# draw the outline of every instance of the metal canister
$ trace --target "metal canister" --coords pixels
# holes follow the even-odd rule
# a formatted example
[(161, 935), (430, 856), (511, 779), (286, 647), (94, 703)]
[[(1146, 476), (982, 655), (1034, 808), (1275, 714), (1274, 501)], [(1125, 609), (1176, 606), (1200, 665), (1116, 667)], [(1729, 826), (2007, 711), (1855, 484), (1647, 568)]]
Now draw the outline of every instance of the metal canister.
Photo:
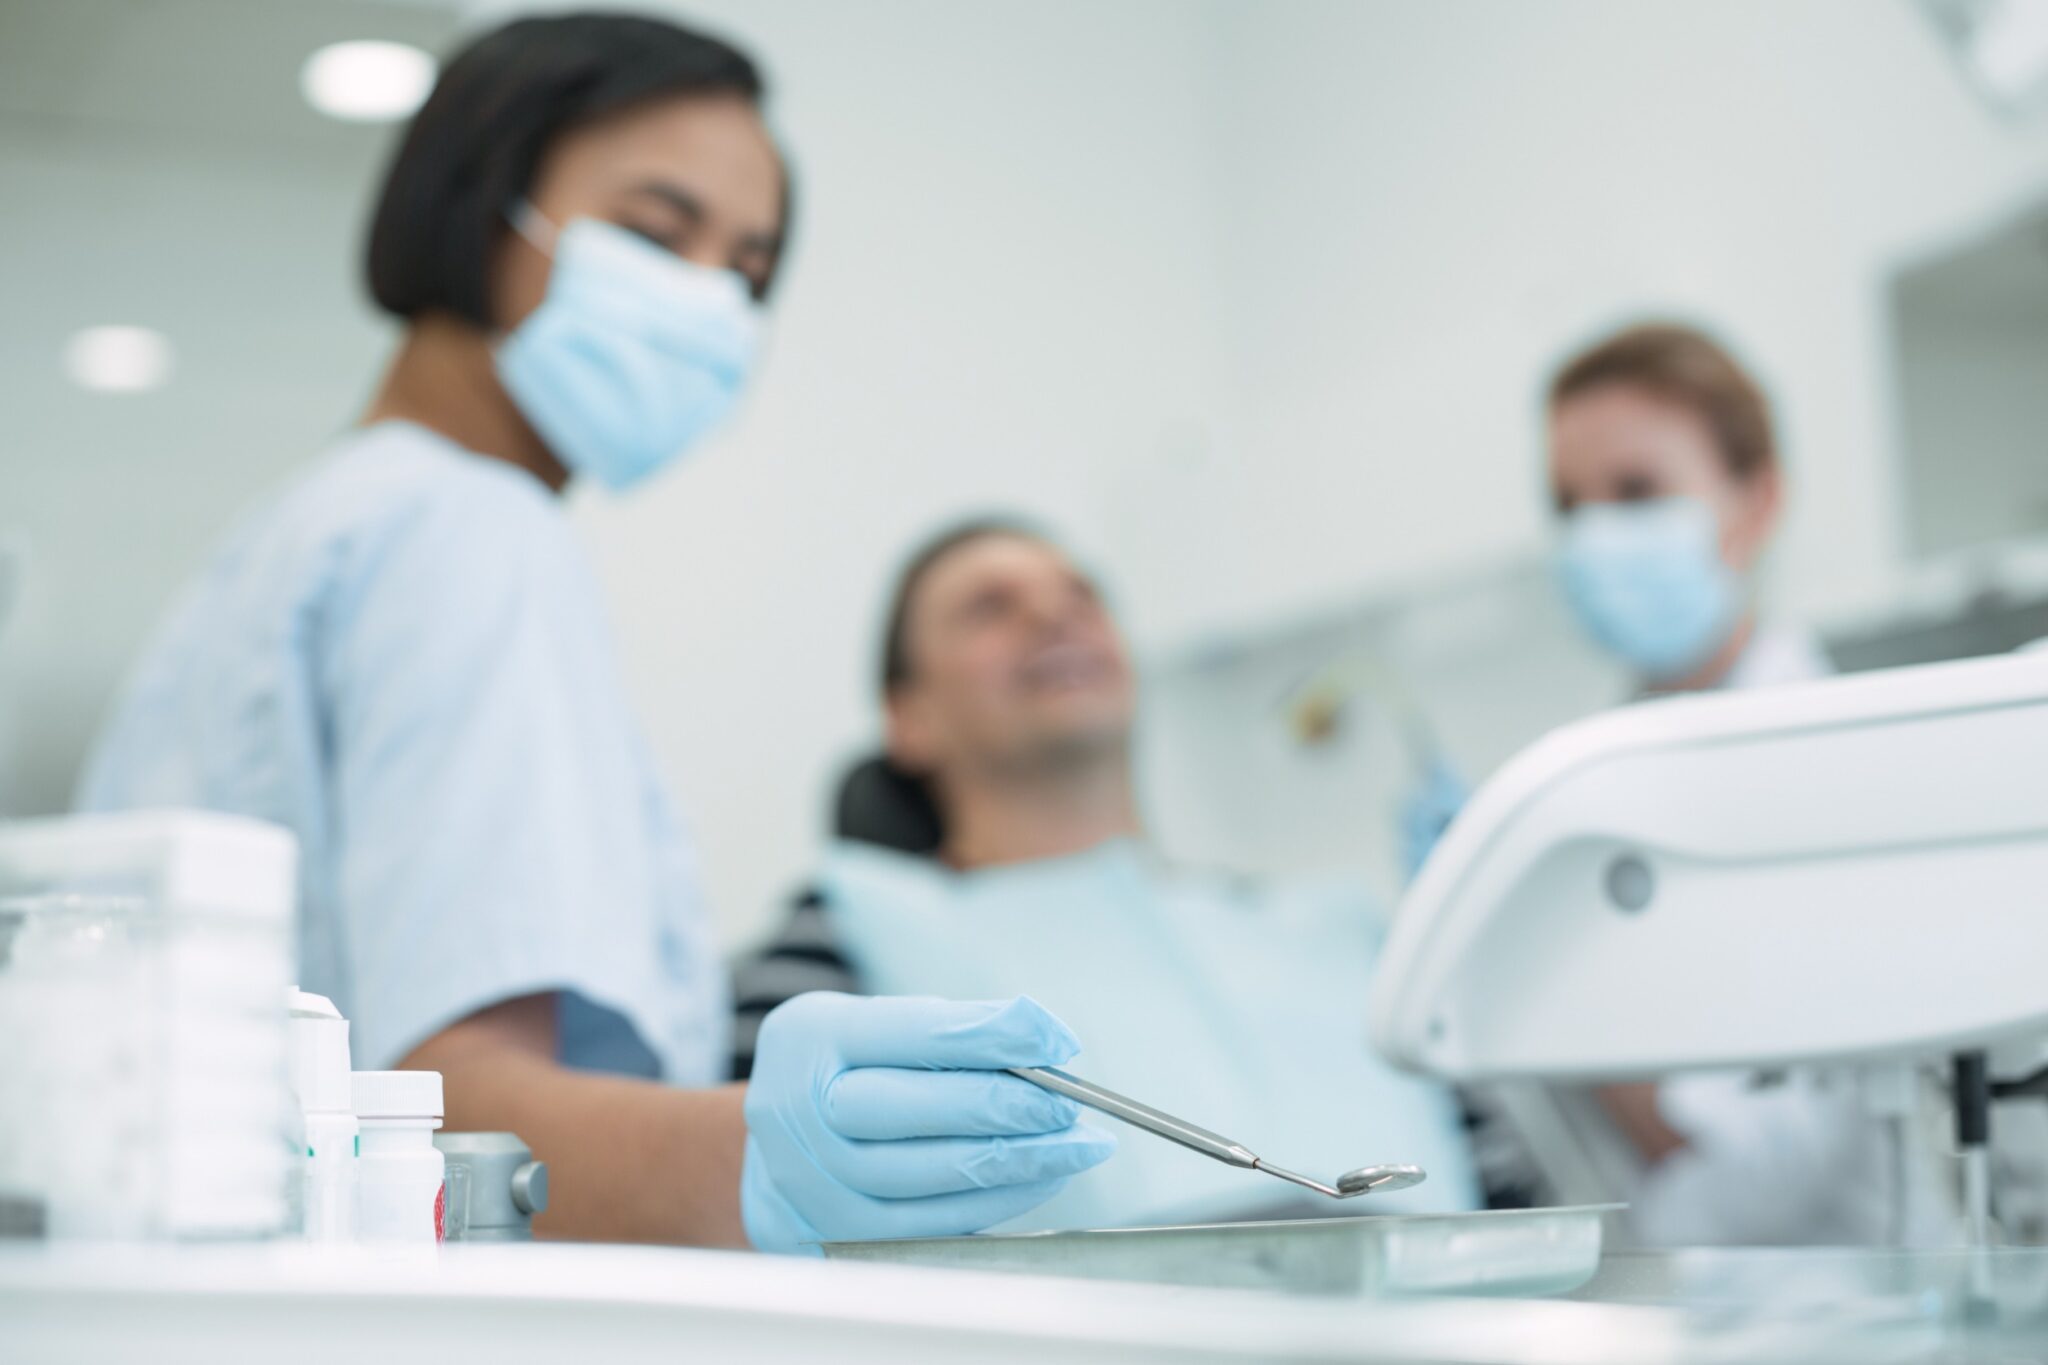
[(547, 1208), (548, 1174), (545, 1164), (535, 1160), (528, 1146), (514, 1134), (502, 1132), (440, 1132), (433, 1138), (447, 1162), (447, 1199), (446, 1236), (449, 1241), (520, 1241), (532, 1239), (532, 1217)]

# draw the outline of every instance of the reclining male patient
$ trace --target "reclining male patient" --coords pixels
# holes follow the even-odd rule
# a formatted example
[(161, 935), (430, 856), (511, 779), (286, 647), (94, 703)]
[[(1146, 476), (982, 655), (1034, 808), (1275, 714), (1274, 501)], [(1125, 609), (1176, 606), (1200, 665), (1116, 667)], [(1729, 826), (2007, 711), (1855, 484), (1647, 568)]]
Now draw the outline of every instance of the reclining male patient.
[(988, 999), (1028, 993), (1059, 1015), (1087, 1042), (1079, 1074), (1238, 1140), (1277, 1163), (1326, 1178), (1364, 1163), (1413, 1162), (1427, 1167), (1429, 1181), (1409, 1191), (1338, 1204), (1128, 1130), (1115, 1156), (1015, 1227), (1077, 1227), (1317, 1213), (1461, 1210), (1477, 1206), (1476, 1182), (1455, 1099), (1445, 1088), (1395, 1072), (1367, 1050), (1365, 998), (1382, 928), (1369, 895), (1349, 884), (1270, 886), (1173, 869), (1147, 846), (1132, 784), (1133, 676), (1119, 635), (1092, 582), (1055, 544), (1019, 526), (982, 522), (940, 537), (912, 560), (897, 584), (884, 641), (883, 686), (890, 765), (928, 793), (936, 824), (919, 853), (843, 840), (830, 849), (813, 895), (762, 957), (741, 968), (739, 1075), (750, 1063), (751, 1024), (786, 997), (814, 988)]

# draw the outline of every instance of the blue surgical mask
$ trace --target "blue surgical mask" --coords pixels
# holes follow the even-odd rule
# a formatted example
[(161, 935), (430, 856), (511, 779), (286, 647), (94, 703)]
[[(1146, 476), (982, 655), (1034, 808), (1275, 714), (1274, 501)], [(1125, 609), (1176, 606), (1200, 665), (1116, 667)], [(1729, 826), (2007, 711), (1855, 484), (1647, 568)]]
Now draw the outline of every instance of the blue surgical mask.
[(1695, 498), (1675, 497), (1638, 503), (1584, 505), (1567, 515), (1556, 552), (1558, 576), (1569, 607), (1595, 641), (1655, 683), (1680, 678), (1707, 662), (1731, 636), (1743, 606), (1742, 581), (1721, 556), (1719, 522), (1711, 506)]
[(528, 204), (513, 216), (517, 229), (554, 260), (544, 299), (496, 348), (497, 374), (518, 407), (556, 456), (574, 471), (617, 491), (629, 488), (675, 460), (725, 418), (734, 407), (752, 366), (760, 336), (760, 314), (739, 275), (685, 261), (627, 230), (600, 220), (577, 218), (557, 231)]

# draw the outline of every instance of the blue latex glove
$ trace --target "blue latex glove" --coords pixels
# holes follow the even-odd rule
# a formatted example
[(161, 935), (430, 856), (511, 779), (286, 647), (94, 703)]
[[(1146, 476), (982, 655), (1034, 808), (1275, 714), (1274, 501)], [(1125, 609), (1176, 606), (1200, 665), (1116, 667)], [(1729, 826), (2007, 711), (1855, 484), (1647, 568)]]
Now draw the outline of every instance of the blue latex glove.
[(1107, 1159), (1117, 1146), (1110, 1134), (1077, 1124), (1078, 1106), (1000, 1070), (1010, 1067), (1060, 1065), (1079, 1051), (1079, 1043), (1061, 1022), (1026, 996), (1005, 1002), (963, 1002), (897, 997), (867, 998), (820, 992), (797, 997), (768, 1014), (761, 1027), (745, 1111), (749, 1131), (741, 1187), (742, 1214), (748, 1237), (759, 1250), (817, 1254), (819, 1241), (958, 1235), (975, 1232), (1026, 1212), (1058, 1192), (1068, 1178)]
[(1404, 798), (1400, 813), (1400, 832), (1405, 875), (1412, 882), (1444, 833), (1471, 796), (1470, 788), (1446, 760), (1438, 757), (1431, 759), (1421, 779)]

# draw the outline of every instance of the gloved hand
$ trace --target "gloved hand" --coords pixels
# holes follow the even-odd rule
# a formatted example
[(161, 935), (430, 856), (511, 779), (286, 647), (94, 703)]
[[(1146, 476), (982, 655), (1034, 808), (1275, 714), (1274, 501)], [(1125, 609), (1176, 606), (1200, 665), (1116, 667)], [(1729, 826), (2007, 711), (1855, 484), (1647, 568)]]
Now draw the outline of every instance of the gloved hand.
[(1080, 1050), (1078, 1042), (1062, 1023), (1026, 996), (1005, 1002), (963, 1002), (897, 997), (866, 998), (821, 992), (796, 997), (763, 1020), (744, 1110), (749, 1130), (741, 1187), (742, 1214), (748, 1237), (759, 1250), (818, 1254), (819, 1241), (958, 1235), (975, 1232), (1026, 1212), (1058, 1192), (1068, 1178), (1107, 1159), (1117, 1145), (1109, 1133), (1078, 1125), (1079, 1107), (1001, 1069), (1062, 1064)]
[(1431, 760), (1421, 779), (1404, 798), (1400, 813), (1400, 833), (1405, 874), (1410, 882), (1418, 875), (1431, 852), (1458, 813), (1471, 798), (1470, 788), (1447, 761), (1439, 757)]

